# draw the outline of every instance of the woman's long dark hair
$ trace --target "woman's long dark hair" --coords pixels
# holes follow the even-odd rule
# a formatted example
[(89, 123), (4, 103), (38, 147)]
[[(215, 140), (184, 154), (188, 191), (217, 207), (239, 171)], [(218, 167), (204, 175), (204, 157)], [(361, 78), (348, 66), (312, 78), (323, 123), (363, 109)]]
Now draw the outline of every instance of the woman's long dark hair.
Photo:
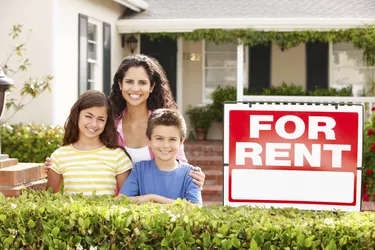
[(145, 55), (137, 54), (139, 55), (132, 55), (125, 58), (120, 65), (114, 77), (113, 81), (112, 90), (109, 98), (113, 106), (114, 113), (116, 118), (120, 118), (123, 112), (126, 107), (126, 102), (122, 95), (122, 92), (119, 86), (119, 82), (121, 84), (126, 73), (130, 67), (143, 67), (146, 71), (149, 77), (151, 85), (155, 84), (153, 91), (147, 100), (147, 107), (149, 110), (153, 110), (161, 108), (172, 108), (176, 109), (177, 105), (173, 97), (171, 89), (164, 70), (157, 60), (153, 58), (149, 57)]

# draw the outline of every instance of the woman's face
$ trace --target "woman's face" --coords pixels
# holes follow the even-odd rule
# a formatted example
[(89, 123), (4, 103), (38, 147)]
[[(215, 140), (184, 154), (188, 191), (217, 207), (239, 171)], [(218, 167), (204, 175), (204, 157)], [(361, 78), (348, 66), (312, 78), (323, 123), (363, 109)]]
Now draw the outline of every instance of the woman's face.
[(125, 74), (122, 82), (119, 82), (119, 86), (122, 93), (122, 95), (126, 102), (127, 106), (133, 106), (146, 105), (147, 100), (154, 87), (154, 84), (151, 84), (146, 70), (141, 66), (136, 67), (130, 67)]

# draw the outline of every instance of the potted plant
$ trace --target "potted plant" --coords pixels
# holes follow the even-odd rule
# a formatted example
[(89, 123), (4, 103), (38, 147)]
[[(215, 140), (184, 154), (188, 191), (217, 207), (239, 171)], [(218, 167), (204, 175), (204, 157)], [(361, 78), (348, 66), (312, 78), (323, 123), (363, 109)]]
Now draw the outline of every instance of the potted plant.
[(187, 116), (188, 116), (191, 127), (194, 129), (197, 141), (198, 140), (206, 140), (207, 132), (211, 125), (212, 120), (213, 122), (213, 117), (212, 112), (209, 106), (199, 106), (195, 107), (189, 107), (189, 108), (186, 112)]

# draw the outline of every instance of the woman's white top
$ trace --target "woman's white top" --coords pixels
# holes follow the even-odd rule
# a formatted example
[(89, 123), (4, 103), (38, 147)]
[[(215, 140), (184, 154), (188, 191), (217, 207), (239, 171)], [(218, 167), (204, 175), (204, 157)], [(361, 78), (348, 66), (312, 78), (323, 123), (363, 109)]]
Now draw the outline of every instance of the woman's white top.
[(132, 161), (133, 165), (138, 162), (140, 161), (147, 160), (151, 160), (151, 157), (149, 147), (147, 146), (140, 148), (132, 148), (124, 146), (130, 156)]

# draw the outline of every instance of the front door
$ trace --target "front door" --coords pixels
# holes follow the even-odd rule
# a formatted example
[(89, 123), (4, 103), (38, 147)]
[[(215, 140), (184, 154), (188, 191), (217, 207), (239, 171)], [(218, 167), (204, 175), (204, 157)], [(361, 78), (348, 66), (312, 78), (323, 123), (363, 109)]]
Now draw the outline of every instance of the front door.
[(177, 56), (177, 41), (170, 38), (158, 38), (151, 41), (151, 40), (147, 35), (141, 34), (141, 53), (152, 57), (158, 60), (160, 64), (161, 64), (165, 71), (170, 84), (171, 89), (173, 93), (173, 96), (176, 101), (176, 78)]

